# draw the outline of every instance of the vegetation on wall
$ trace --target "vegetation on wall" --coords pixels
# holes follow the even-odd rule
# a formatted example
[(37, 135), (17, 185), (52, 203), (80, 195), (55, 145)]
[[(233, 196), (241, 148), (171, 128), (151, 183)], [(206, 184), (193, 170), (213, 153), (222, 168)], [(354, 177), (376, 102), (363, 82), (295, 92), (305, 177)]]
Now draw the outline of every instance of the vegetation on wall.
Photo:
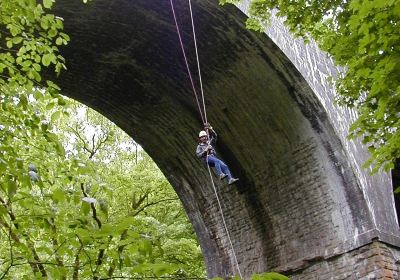
[[(360, 137), (371, 153), (371, 158), (366, 162), (366, 166), (372, 165), (374, 173), (381, 168), (386, 171), (393, 168), (396, 159), (400, 158), (400, 7), (400, 2), (395, 0), (356, 0), (344, 1), (340, 0), (304, 1), (274, 0), (250, 0), (250, 17), (247, 21), (248, 27), (256, 30), (263, 31), (263, 25), (268, 24), (272, 12), (283, 19), (285, 24), (295, 36), (300, 36), (306, 41), (313, 39), (321, 49), (329, 53), (338, 65), (344, 67), (346, 73), (334, 81), (338, 92), (338, 103), (356, 109), (358, 116), (357, 120), (352, 124), (350, 131), (350, 138)], [(220, 0), (221, 4), (242, 2), (239, 0)]]

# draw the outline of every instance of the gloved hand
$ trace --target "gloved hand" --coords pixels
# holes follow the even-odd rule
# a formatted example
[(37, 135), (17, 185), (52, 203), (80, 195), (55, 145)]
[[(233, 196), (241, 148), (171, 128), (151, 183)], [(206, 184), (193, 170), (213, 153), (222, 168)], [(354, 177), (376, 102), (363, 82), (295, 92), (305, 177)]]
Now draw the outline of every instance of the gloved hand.
[(212, 149), (212, 146), (210, 145), (208, 145), (205, 150), (206, 151), (208, 151)]
[(212, 126), (208, 123), (205, 123), (204, 126), (205, 130), (210, 129), (208, 130), (213, 130)]

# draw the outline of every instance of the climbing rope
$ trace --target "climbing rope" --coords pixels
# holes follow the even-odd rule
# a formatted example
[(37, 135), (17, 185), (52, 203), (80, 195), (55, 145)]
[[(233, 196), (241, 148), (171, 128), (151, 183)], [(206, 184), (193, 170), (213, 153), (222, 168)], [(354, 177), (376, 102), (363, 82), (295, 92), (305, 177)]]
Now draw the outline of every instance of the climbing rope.
[[(235, 250), (234, 249), (231, 239), (225, 220), (222, 208), (217, 191), (215, 185), (214, 180), (212, 176), (211, 170), (209, 165), (207, 164), (208, 170), (211, 180), (213, 188), (217, 201), (221, 215), (223, 223), (229, 242), (230, 246), (232, 250), (235, 262), (238, 272), (240, 279), (243, 279), (240, 268), (238, 262)], [(208, 163), (208, 154), (207, 156), (207, 161)]]
[(204, 115), (205, 119), (205, 123), (208, 123), (207, 118), (206, 108), (204, 94), (202, 80), (201, 72), (200, 67), (198, 51), (197, 45), (196, 34), (194, 24), (192, 9), (191, 0), (188, 0), (189, 4), (191, 20), (193, 36), (195, 49), (197, 63), (199, 79), (201, 92), (203, 105)]
[(192, 87), (193, 93), (195, 97), (199, 111), (203, 123), (206, 123), (206, 121), (203, 115), (201, 108), (196, 90), (194, 84), (191, 72), (189, 66), (184, 47), (179, 28), (177, 21), (174, 7), (173, 0), (170, 0), (171, 7), (176, 28), (179, 39), (180, 44), (182, 51), (185, 63), (190, 80)]
[[(180, 34), (179, 27), (177, 21), (174, 7), (173, 0), (170, 0), (171, 7), (180, 43), (186, 66), (187, 70), (189, 76), (193, 91), (198, 107), (199, 111), (203, 124), (208, 123), (207, 118), (203, 87), (202, 82), (200, 66), (199, 59), (196, 36), (192, 11), (191, 0), (188, 0), (189, 4), (191, 21), (195, 48), (198, 72), (201, 91), (203, 106), (204, 118), (203, 116), (197, 94), (194, 84), (190, 69), (188, 63), (182, 39)], [(210, 167), (208, 164), (208, 159), (209, 155), (208, 154), (206, 159), (208, 170), (213, 188), (214, 192), (222, 219), (223, 223), (228, 239), (234, 258), (235, 264), (237, 268), (238, 273), (241, 279), (243, 279), (241, 271), (238, 262), (236, 254), (231, 239), (228, 228), (226, 224), (225, 219), (220, 201), (214, 181)], [(207, 128), (207, 134), (209, 139), (209, 132)]]

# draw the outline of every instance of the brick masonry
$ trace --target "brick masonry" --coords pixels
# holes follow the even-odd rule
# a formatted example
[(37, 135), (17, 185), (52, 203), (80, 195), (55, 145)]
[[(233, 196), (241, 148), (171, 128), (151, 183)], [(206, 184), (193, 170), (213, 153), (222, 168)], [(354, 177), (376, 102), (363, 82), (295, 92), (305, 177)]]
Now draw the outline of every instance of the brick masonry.
[[(247, 280), (253, 273), (274, 270), (286, 272), (297, 279), (379, 279), (379, 273), (389, 278), (389, 267), (396, 265), (399, 242), (399, 230), (394, 208), (389, 177), (385, 173), (371, 178), (359, 166), (366, 156), (365, 149), (355, 142), (347, 142), (345, 136), (352, 112), (345, 112), (334, 104), (332, 90), (327, 87), (324, 77), (333, 72), (320, 53), (292, 40), (278, 25), (267, 36), (244, 29), (244, 14), (233, 6), (220, 7), (216, 0), (197, 0), (193, 4), (209, 120), (219, 134), (217, 152), (240, 180), (236, 186), (230, 187), (217, 180), (217, 188), (225, 218), (242, 273)], [(194, 155), (201, 123), (183, 62), (168, 1), (154, 0), (96, 0), (83, 7), (78, 1), (57, 0), (55, 13), (65, 18), (65, 29), (72, 39), (70, 46), (64, 50), (68, 70), (56, 80), (63, 87), (63, 93), (88, 105), (102, 113), (133, 137), (153, 158), (176, 190), (192, 223), (202, 249), (209, 277), (230, 275), (237, 273), (232, 252), (205, 166)], [(196, 65), (187, 0), (175, 0), (176, 9), (191, 67)]]
[[(370, 157), (365, 146), (358, 140), (351, 140), (347, 139), (348, 131), (351, 124), (357, 117), (357, 113), (349, 108), (337, 106), (335, 102), (336, 92), (329, 81), (330, 78), (339, 76), (344, 70), (335, 66), (333, 59), (323, 52), (319, 50), (318, 46), (312, 41), (306, 45), (301, 38), (294, 38), (284, 25), (282, 19), (277, 17), (272, 12), (271, 24), (265, 27), (265, 33), (285, 54), (302, 75), (309, 86), (324, 109), (336, 134), (345, 150), (350, 163), (355, 174), (365, 195), (369, 196), (368, 206), (375, 217), (375, 222), (379, 224), (382, 219), (380, 211), (374, 208), (378, 205), (381, 197), (390, 197), (392, 188), (376, 188), (376, 186), (384, 186), (391, 185), (390, 175), (383, 173), (372, 176), (369, 173), (370, 169), (366, 169), (362, 168), (363, 163)], [(243, 0), (238, 6), (246, 15), (248, 12), (250, 0)], [(381, 224), (377, 226), (384, 228), (386, 224)], [(392, 222), (397, 223), (394, 219)]]
[(400, 257), (398, 249), (393, 248), (390, 246), (375, 240), (374, 242), (357, 249), (348, 252), (342, 255), (333, 257), (332, 258), (320, 260), (310, 263), (307, 268), (289, 273), (292, 280), (314, 279), (323, 280), (345, 280), (379, 280), (400, 279)]

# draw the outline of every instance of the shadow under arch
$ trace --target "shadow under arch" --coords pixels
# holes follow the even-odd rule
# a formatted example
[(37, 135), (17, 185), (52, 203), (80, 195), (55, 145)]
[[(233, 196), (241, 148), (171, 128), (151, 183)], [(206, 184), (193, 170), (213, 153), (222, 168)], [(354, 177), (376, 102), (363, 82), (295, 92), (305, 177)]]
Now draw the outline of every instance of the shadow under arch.
[[(333, 257), (369, 242), (369, 234), (364, 239), (358, 236), (375, 228), (367, 203), (346, 154), (327, 117), (326, 113), (301, 75), (276, 45), (267, 36), (247, 31), (243, 25), (244, 15), (233, 6), (221, 8), (215, 0), (193, 2), (204, 85), (209, 119), (219, 134), (218, 152), (240, 179), (240, 183), (233, 187), (218, 183), (224, 213), (243, 274), (248, 277), (253, 273), (274, 269), (288, 273), (305, 267), (315, 260)], [(224, 276), (236, 273), (233, 260), (206, 169), (195, 156), (197, 136), (201, 123), (184, 65), (168, 1), (130, 0), (96, 0), (84, 7), (78, 1), (57, 0), (55, 11), (65, 19), (65, 29), (72, 39), (70, 45), (62, 51), (67, 60), (68, 70), (59, 77), (57, 82), (63, 89), (63, 94), (78, 100), (103, 114), (135, 139), (154, 160), (171, 183), (182, 201), (195, 230), (204, 255), (209, 277)], [(175, 0), (177, 14), (191, 66), (196, 67), (187, 0)]]

